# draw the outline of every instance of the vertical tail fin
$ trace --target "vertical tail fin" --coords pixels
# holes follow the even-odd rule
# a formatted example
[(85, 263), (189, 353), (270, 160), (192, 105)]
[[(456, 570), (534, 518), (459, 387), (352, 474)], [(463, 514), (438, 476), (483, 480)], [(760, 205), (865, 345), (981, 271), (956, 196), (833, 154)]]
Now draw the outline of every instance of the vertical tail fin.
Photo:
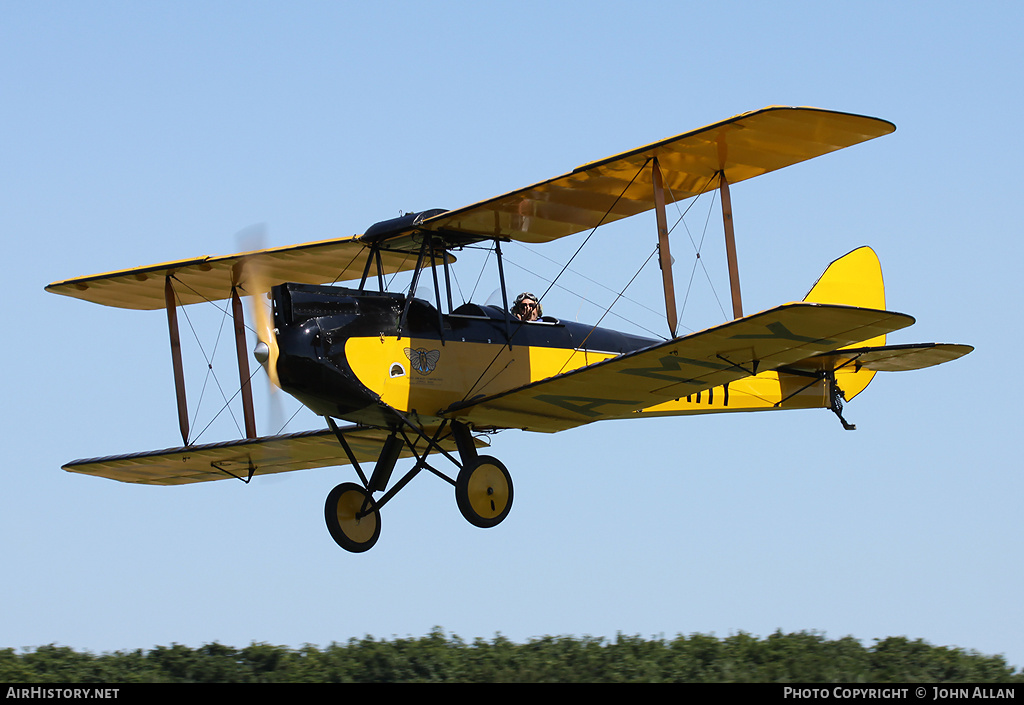
[(846, 305), (885, 310), (885, 300), (884, 285), (880, 264), (876, 254), (870, 247), (863, 246), (832, 262), (816, 282), (803, 301)]
[[(865, 245), (832, 262), (811, 289), (803, 301), (847, 305), (881, 310), (885, 310), (885, 294), (880, 262), (875, 252)], [(864, 369), (857, 371), (853, 367), (836, 371), (837, 382), (844, 393), (846, 400), (850, 400), (864, 389), (874, 376), (874, 372)], [(847, 347), (869, 347), (885, 345), (886, 339), (885, 334)]]

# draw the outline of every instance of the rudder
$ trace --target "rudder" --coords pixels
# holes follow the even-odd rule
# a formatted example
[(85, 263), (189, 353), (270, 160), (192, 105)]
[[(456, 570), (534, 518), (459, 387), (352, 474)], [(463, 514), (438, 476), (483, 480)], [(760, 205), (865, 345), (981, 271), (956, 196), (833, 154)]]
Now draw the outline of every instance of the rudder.
[(870, 247), (863, 246), (832, 262), (816, 282), (804, 300), (809, 302), (848, 305), (881, 310), (885, 310), (884, 282), (878, 257)]
[[(881, 310), (885, 310), (885, 291), (880, 262), (875, 252), (869, 247), (863, 246), (832, 262), (818, 279), (803, 300), (809, 302), (846, 305)], [(867, 370), (856, 371), (852, 368), (837, 370), (837, 380), (848, 401), (862, 391), (874, 377), (874, 372)], [(885, 334), (847, 347), (872, 347), (885, 345), (886, 338)]]

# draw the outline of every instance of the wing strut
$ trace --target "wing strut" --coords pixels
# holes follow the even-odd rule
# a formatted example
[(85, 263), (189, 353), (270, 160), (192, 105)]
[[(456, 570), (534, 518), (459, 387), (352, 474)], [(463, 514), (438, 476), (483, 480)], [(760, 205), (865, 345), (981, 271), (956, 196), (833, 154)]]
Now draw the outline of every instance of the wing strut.
[(176, 300), (171, 275), (166, 275), (165, 280), (165, 300), (167, 315), (175, 386), (179, 425), (184, 445), (188, 445), (189, 424), (185, 391), (180, 340), (176, 311)]
[[(184, 447), (189, 445), (188, 439), (190, 428), (188, 414), (179, 329), (177, 317), (177, 302), (171, 275), (166, 275), (164, 289), (175, 389), (179, 426)], [(256, 427), (249, 366), (246, 348), (244, 313), (236, 285), (234, 283), (230, 293), (235, 341), (246, 438), (251, 439), (258, 438)]]
[(509, 350), (512, 350), (512, 335), (510, 331), (509, 319), (507, 315), (510, 309), (508, 302), (500, 245), (500, 238), (494, 237), (496, 258), (499, 276), (499, 284), (502, 294), (502, 303), (504, 315), (505, 327), (505, 333), (508, 344)]
[[(662, 173), (656, 156), (652, 161), (652, 182), (658, 233), (659, 262), (662, 274), (667, 319), (672, 337), (676, 337), (678, 320), (676, 307), (665, 203), (666, 205)], [(743, 317), (741, 294), (730, 191), (724, 171), (719, 171), (723, 222), (734, 320)]]
[[(246, 438), (253, 439), (258, 437), (256, 429), (251, 382), (251, 378), (246, 345), (243, 308), (236, 288), (233, 284), (231, 292), (232, 312), (234, 326), (237, 360), (242, 401)], [(259, 296), (259, 293), (254, 292), (253, 296)]]
[(731, 200), (728, 182), (723, 171), (720, 171), (720, 187), (724, 229), (734, 318), (738, 319), (743, 317), (738, 268), (733, 222)]
[(653, 158), (652, 171), (653, 191), (657, 221), (659, 258), (659, 262), (662, 273), (667, 319), (671, 336), (675, 339), (677, 330), (677, 317), (672, 268), (672, 259), (670, 254), (667, 222), (665, 206), (665, 199), (662, 175), (657, 158)]
[(400, 340), (405, 328), (409, 309), (417, 288), (426, 251), (428, 246), (427, 239), (424, 239), (421, 245), (416, 265), (408, 292), (399, 321), (398, 328), (398, 336)]

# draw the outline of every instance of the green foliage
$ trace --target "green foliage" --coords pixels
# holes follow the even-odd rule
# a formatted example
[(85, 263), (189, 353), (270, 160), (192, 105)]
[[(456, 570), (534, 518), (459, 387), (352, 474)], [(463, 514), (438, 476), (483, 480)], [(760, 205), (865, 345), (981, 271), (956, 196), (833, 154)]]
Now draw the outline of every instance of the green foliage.
[(761, 639), (742, 632), (723, 638), (703, 634), (679, 635), (670, 641), (618, 634), (614, 640), (591, 637), (539, 637), (519, 645), (500, 635), (489, 641), (478, 639), (469, 644), (437, 627), (425, 637), (383, 640), (366, 637), (321, 648), (310, 645), (295, 649), (256, 642), (240, 650), (214, 642), (194, 649), (179, 644), (98, 655), (51, 645), (20, 653), (0, 648), (0, 683), (113, 683), (156, 682), (251, 683), (294, 682), (376, 683), (393, 682), (798, 682), (802, 683), (1023, 682), (1024, 671), (1016, 671), (1000, 656), (988, 656), (956, 648), (932, 646), (920, 640), (889, 636), (868, 648), (850, 636), (831, 641), (814, 632), (775, 633)]

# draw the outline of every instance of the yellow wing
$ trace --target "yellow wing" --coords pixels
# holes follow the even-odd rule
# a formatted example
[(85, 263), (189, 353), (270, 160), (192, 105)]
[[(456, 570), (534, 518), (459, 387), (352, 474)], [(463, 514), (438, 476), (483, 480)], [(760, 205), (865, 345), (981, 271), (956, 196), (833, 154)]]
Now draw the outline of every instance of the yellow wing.
[(667, 203), (689, 198), (717, 185), (721, 174), (732, 184), (889, 133), (896, 127), (881, 119), (813, 108), (769, 107), (581, 166), (567, 174), (463, 208), (434, 215), (428, 210), (402, 227), (377, 235), (356, 236), (224, 256), (199, 257), (54, 282), (46, 290), (110, 306), (148, 310), (165, 307), (164, 278), (174, 276), (176, 294), (181, 304), (228, 298), (233, 284), (246, 291), (246, 261), (252, 261), (266, 281), (286, 281), (315, 284), (360, 278), (368, 244), (387, 244), (381, 251), (385, 274), (414, 268), (421, 243), (409, 234), (420, 229), (446, 233), (452, 245), (463, 244), (478, 237), (502, 237), (538, 244), (650, 210), (655, 206), (651, 170), (642, 168), (656, 157), (664, 178)]
[[(207, 256), (70, 279), (53, 283), (46, 287), (47, 291), (110, 306), (141, 310), (161, 309), (165, 307), (165, 277), (172, 276), (175, 280), (174, 290), (181, 305), (229, 298), (233, 284), (241, 288), (243, 293), (260, 293), (246, 290), (248, 274), (258, 271), (263, 281), (317, 284), (350, 280), (360, 278), (365, 264), (366, 246), (354, 236), (222, 256)], [(416, 265), (416, 254), (382, 251), (381, 256), (385, 273), (409, 270)]]
[(553, 432), (642, 409), (771, 370), (909, 326), (915, 319), (904, 314), (863, 308), (802, 302), (788, 304), (635, 352), (622, 355), (505, 392), (451, 406), (444, 414), (481, 428), (494, 427)]
[[(333, 432), (328, 429), (242, 440), (72, 461), (62, 467), (67, 471), (107, 478), (130, 483), (157, 485), (177, 485), (232, 478), (246, 479), (249, 475), (262, 475), (322, 467), (346, 465), (350, 462)], [(359, 462), (374, 462), (389, 433), (386, 429), (351, 426), (339, 429)], [(438, 442), (448, 452), (457, 450), (450, 435)], [(411, 456), (410, 448), (403, 445), (402, 458)], [(478, 446), (484, 443), (475, 439)]]
[(876, 118), (805, 107), (767, 107), (601, 160), (582, 165), (568, 174), (424, 220), (422, 229), (453, 231), (536, 243), (546, 242), (653, 209), (655, 196), (650, 168), (643, 168), (655, 157), (663, 174), (667, 203), (691, 197), (718, 186), (719, 173), (732, 184), (893, 132), (894, 124)]

